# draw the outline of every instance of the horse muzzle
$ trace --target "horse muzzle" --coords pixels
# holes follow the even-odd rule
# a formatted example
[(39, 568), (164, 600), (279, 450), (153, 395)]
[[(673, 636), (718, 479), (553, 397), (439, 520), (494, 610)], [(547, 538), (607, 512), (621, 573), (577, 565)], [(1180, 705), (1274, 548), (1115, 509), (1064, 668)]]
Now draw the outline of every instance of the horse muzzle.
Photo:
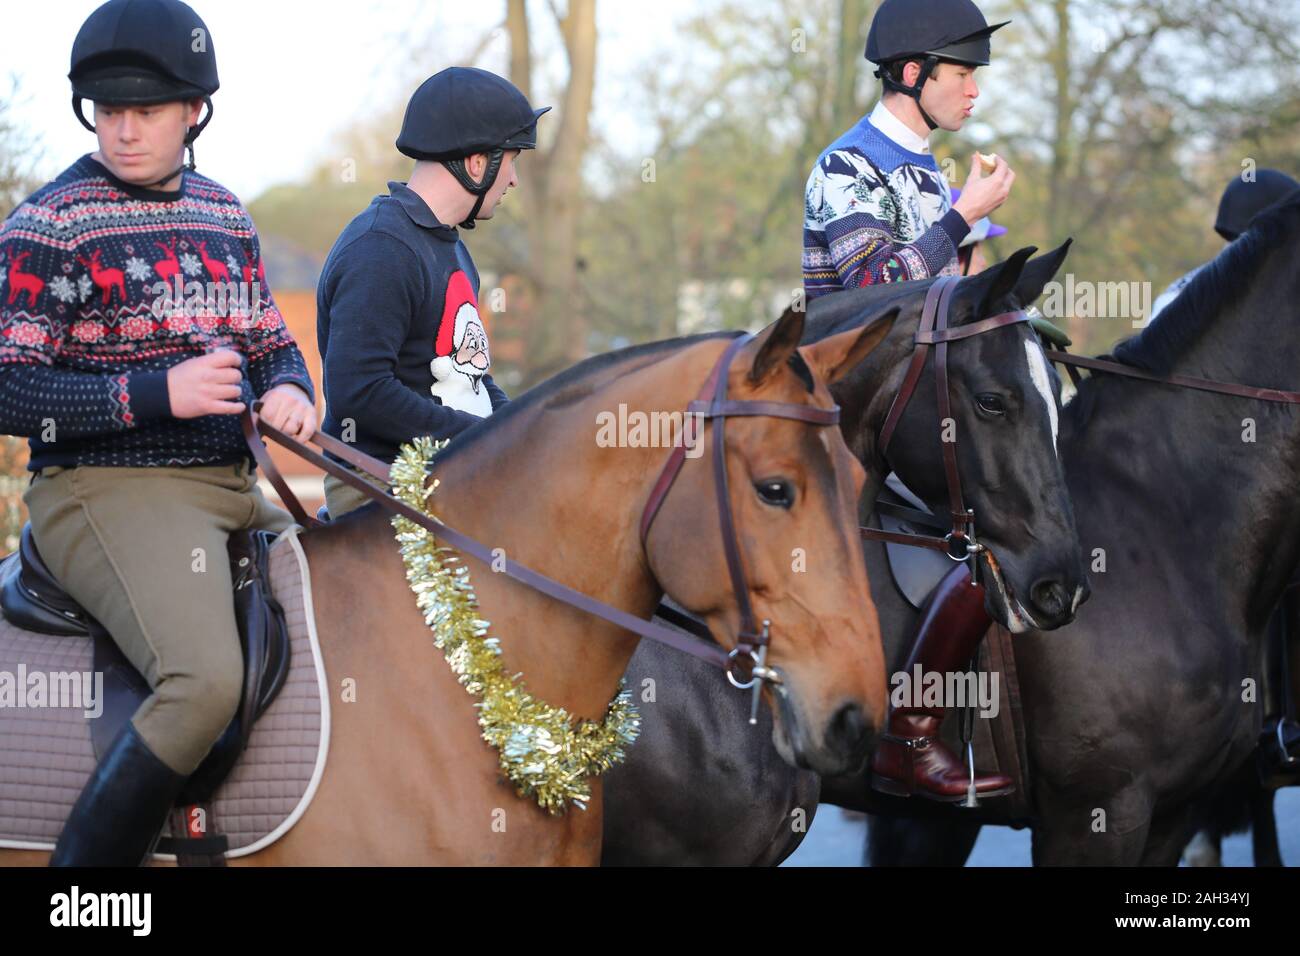
[(820, 726), (815, 734), (807, 731), (812, 721), (802, 717), (788, 682), (773, 689), (778, 713), (774, 729), (773, 742), (779, 754), (790, 765), (825, 775), (837, 775), (857, 772), (864, 769), (880, 729), (877, 722), (858, 701), (843, 701)]

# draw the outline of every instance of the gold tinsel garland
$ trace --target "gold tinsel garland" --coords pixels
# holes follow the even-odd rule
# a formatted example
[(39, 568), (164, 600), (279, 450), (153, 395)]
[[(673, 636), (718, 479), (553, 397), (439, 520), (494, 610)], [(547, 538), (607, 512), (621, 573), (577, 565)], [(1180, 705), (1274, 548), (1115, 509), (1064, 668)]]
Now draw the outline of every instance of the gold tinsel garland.
[[(625, 758), (624, 749), (638, 736), (639, 718), (623, 681), (601, 722), (577, 721), (563, 708), (548, 705), (528, 694), (520, 674), (505, 674), (498, 640), (488, 634), (490, 623), (479, 616), (477, 601), (466, 567), (454, 549), (438, 545), (431, 531), (397, 514), (392, 519), (409, 583), (439, 648), (461, 684), (474, 697), (483, 739), (498, 751), (501, 770), (522, 797), (532, 797), (551, 814), (561, 815), (570, 802), (584, 810), (590, 797), (589, 777), (602, 773)], [(427, 503), (440, 482), (427, 483), (430, 463), (444, 445), (424, 436), (402, 446), (390, 474), (395, 496), (423, 513), (432, 514)]]

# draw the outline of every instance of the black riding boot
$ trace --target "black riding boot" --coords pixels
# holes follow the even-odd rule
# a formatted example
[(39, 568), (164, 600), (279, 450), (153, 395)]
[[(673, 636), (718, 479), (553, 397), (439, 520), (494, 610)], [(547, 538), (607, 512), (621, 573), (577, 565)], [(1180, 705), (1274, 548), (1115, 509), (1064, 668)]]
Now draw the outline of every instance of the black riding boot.
[(139, 866), (151, 850), (172, 805), (187, 778), (172, 770), (153, 753), (129, 721), (106, 752), (79, 796), (61, 833), (50, 861), (50, 866)]

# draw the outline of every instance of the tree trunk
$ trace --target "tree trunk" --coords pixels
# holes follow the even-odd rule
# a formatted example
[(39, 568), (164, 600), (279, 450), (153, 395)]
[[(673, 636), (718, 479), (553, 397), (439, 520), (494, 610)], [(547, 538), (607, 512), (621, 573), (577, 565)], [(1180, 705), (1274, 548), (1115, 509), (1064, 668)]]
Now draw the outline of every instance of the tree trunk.
[[(582, 188), (581, 168), (588, 144), (590, 115), (594, 88), (597, 34), (595, 15), (596, 0), (572, 0), (558, 22), (569, 66), (569, 79), (560, 104), (540, 122), (559, 123), (548, 149), (522, 159), (520, 170), (522, 205), (526, 214), (530, 253), (530, 281), (537, 293), (538, 306), (527, 330), (526, 383), (531, 384), (586, 356), (588, 323), (578, 284), (577, 236)], [(511, 35), (511, 80), (527, 94), (531, 93), (531, 59), (528, 17), (524, 0), (508, 0), (507, 25)]]

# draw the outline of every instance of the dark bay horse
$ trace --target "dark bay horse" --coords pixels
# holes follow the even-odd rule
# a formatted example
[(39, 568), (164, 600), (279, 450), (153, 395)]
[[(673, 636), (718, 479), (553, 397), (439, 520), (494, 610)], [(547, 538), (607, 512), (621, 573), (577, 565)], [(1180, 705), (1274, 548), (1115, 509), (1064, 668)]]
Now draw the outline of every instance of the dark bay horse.
[[(474, 705), (437, 649), (408, 584), (388, 514), (372, 504), (301, 537), (311, 567), (313, 603), (330, 687), (350, 678), (358, 689), (357, 701), (334, 708), (329, 763), (308, 811), (284, 837), (260, 852), (231, 861), (239, 865), (400, 864), (582, 864), (598, 862), (601, 838), (600, 780), (594, 780), (589, 808), (553, 817), (500, 779), (497, 754), (481, 740)], [(644, 414), (683, 412), (734, 337), (706, 336), (634, 348), (581, 363), (468, 431), (434, 461), (434, 511), (450, 525), (608, 605), (646, 618), (665, 593), (705, 621), (726, 647), (734, 642), (740, 616), (724, 556), (711, 455), (685, 462), (643, 547), (638, 521), (668, 449), (598, 441), (599, 416), (625, 407)], [(748, 594), (756, 615), (773, 623), (768, 665), (782, 676), (774, 745), (793, 761), (828, 772), (859, 767), (885, 714), (886, 690), (879, 634), (853, 523), (864, 475), (835, 426), (760, 414), (730, 420), (722, 447)], [(581, 718), (600, 720), (636, 647), (636, 637), (470, 562), (478, 603), (500, 641), (506, 672), (522, 672), (532, 694)], [(726, 373), (728, 399), (774, 403), (783, 410), (833, 407), (827, 385), (856, 365), (890, 330), (887, 322), (798, 347), (805, 317), (792, 311), (740, 350)], [(49, 854), (7, 850), (3, 863), (43, 863)], [(816, 573), (792, 573), (790, 555), (801, 550)], [(707, 449), (719, 426), (710, 421), (702, 439)]]
[[(631, 686), (653, 681), (657, 700), (642, 705), (643, 733), (638, 749), (607, 781), (605, 864), (690, 863), (735, 864), (777, 863), (794, 850), (816, 810), (821, 782), (816, 772), (789, 769), (767, 741), (771, 717), (761, 713), (759, 727), (747, 726), (747, 698), (711, 681), (706, 669), (643, 642), (628, 667)], [(1055, 423), (1060, 401), (1034, 380), (1050, 373), (1035, 335), (1022, 324), (966, 339), (951, 346), (949, 360), (959, 468), (980, 537), (997, 556), (1002, 569), (986, 592), (989, 614), (1013, 627), (1026, 617), (1041, 628), (1067, 623), (1087, 588), (1071, 508), (1055, 448)], [(885, 463), (874, 444), (909, 362), (929, 281), (841, 292), (812, 302), (805, 341), (843, 334), (891, 307), (902, 309), (891, 335), (832, 390), (843, 409), (842, 429), (850, 447), (869, 472), (858, 515), (864, 523), (890, 467), (940, 514), (948, 508), (931, 356), (914, 399), (903, 414)], [(1064, 260), (1069, 245), (1031, 261), (1032, 249), (1021, 250), (1001, 264), (963, 281), (954, 295), (951, 325), (959, 326), (1032, 304)], [(894, 593), (887, 570), (870, 577), (874, 596)], [(999, 417), (982, 409), (990, 394), (1000, 398), (1007, 412)]]
[[(1084, 551), (1105, 566), (1092, 574), (1093, 597), (1072, 626), (1052, 635), (1026, 634), (1015, 638), (1035, 799), (1033, 859), (1036, 864), (1176, 865), (1183, 847), (1254, 751), (1262, 720), (1263, 640), (1267, 622), (1300, 558), (1300, 510), (1295, 503), (1300, 470), (1300, 410), (1295, 406), (1194, 391), (1099, 374), (1086, 380), (1062, 417), (1061, 450)], [(1160, 374), (1179, 373), (1241, 384), (1295, 389), (1300, 383), (1300, 202), (1300, 195), (1258, 218), (1249, 231), (1226, 248), (1150, 326), (1115, 349), (1116, 359)], [(931, 864), (964, 862), (978, 833), (979, 822), (954, 816), (932, 821), (876, 817), (870, 821), (869, 858), (877, 864)], [(908, 612), (881, 599), (876, 591), (885, 640)], [(869, 574), (880, 566), (868, 555)]]

